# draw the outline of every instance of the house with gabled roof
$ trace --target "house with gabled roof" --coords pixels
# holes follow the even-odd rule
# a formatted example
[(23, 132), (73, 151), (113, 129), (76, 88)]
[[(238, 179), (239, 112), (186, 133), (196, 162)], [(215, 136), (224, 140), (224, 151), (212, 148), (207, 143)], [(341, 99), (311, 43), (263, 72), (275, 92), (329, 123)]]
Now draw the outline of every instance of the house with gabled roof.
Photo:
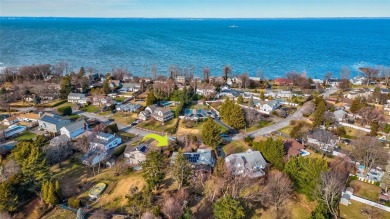
[(122, 143), (122, 139), (114, 134), (110, 134), (102, 132), (99, 132), (90, 142), (90, 147), (91, 149), (102, 148), (100, 149), (108, 150), (116, 147)]
[(66, 135), (67, 136), (71, 139), (75, 139), (75, 138), (83, 133), (89, 129), (88, 124), (83, 120), (79, 120), (81, 121), (77, 121), (66, 126), (61, 128), (60, 131), (62, 135)]
[(67, 143), (71, 140), (67, 135), (63, 134), (62, 135), (54, 137), (55, 138), (51, 139), (49, 145), (53, 147), (58, 147), (56, 146), (62, 145)]
[(3, 124), (9, 126), (15, 124), (19, 122), (18, 116), (17, 115), (13, 115), (13, 116), (6, 118), (3, 120)]
[(53, 114), (45, 113), (38, 121), (39, 128), (47, 131), (53, 133), (59, 133), (61, 128), (71, 123), (70, 120), (60, 116)]
[(18, 121), (33, 122), (37, 122), (40, 116), (38, 115), (40, 114), (34, 113), (24, 113), (26, 114), (21, 114), (16, 117), (20, 120)]
[(267, 168), (267, 164), (265, 160), (259, 151), (253, 151), (250, 149), (245, 152), (240, 153), (232, 154), (226, 157), (225, 158), (225, 164), (230, 171), (232, 175), (239, 175), (246, 176), (251, 178), (255, 178), (260, 177), (265, 175), (265, 169)]
[[(197, 149), (197, 151), (195, 152), (184, 152), (183, 154), (184, 156), (195, 169), (199, 169), (211, 171), (214, 168), (215, 164), (215, 159), (212, 154), (212, 150), (208, 149)], [(175, 160), (178, 152), (174, 152), (172, 155), (171, 160), (172, 164)]]
[(89, 97), (88, 99), (85, 94), (81, 93), (70, 93), (68, 96), (68, 102), (74, 103), (85, 104), (89, 101)]
[(146, 155), (151, 149), (152, 148), (150, 146), (153, 141), (154, 143), (154, 139), (150, 139), (145, 142), (142, 143), (137, 146), (127, 146), (124, 152), (124, 157), (129, 159), (126, 160), (126, 164), (132, 166), (137, 169), (141, 169), (140, 164), (146, 160)]
[(157, 107), (151, 115), (151, 117), (152, 117), (158, 121), (163, 123), (168, 121), (174, 118), (174, 114), (173, 113), (169, 107)]

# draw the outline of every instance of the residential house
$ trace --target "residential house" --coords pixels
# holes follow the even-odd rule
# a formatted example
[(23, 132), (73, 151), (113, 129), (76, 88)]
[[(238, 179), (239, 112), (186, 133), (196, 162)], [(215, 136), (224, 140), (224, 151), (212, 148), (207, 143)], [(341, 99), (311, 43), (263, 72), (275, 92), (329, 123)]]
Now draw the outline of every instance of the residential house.
[(231, 88), (231, 86), (227, 84), (225, 84), (219, 88), (221, 89), (219, 90), (223, 90), (221, 91), (226, 90), (230, 90)]
[(186, 109), (183, 118), (187, 120), (193, 120), (197, 121), (199, 120), (209, 118), (207, 117), (215, 118), (216, 116), (214, 112), (210, 110), (194, 109)]
[(70, 120), (59, 116), (54, 114), (45, 113), (38, 121), (39, 128), (47, 131), (53, 133), (59, 133), (61, 128), (65, 126), (70, 124)]
[(272, 99), (276, 98), (278, 94), (278, 93), (271, 90), (267, 90), (264, 92), (264, 96), (267, 97), (272, 97)]
[(333, 78), (331, 78), (327, 80), (326, 83), (327, 85), (334, 86), (338, 86), (341, 82), (341, 80), (339, 79)]
[(315, 84), (323, 84), (323, 80), (319, 79), (312, 79)]
[(169, 107), (157, 107), (153, 112), (151, 115), (153, 118), (163, 123), (168, 121), (174, 118), (174, 114), (173, 113)]
[(311, 134), (310, 133), (307, 137), (307, 143), (318, 146), (321, 150), (327, 151), (331, 151), (336, 147), (336, 143), (337, 143), (336, 139), (332, 138), (331, 139), (327, 139), (326, 142), (322, 142), (324, 141), (318, 138), (320, 137), (317, 137)]
[(230, 89), (224, 89), (226, 90), (221, 90), (219, 94), (217, 95), (220, 97), (226, 96), (230, 98), (236, 98), (242, 94), (243, 93), (236, 90)]
[(388, 94), (386, 95), (390, 94), (390, 89), (380, 88), (381, 95), (382, 94)]
[(75, 138), (83, 133), (89, 129), (88, 124), (83, 120), (79, 120), (81, 121), (77, 121), (71, 124), (61, 128), (60, 131), (62, 135), (66, 135), (67, 136), (71, 139), (75, 139)]
[(133, 113), (138, 111), (138, 110), (143, 107), (139, 104), (136, 104), (129, 103), (125, 104), (120, 104), (116, 106), (116, 110), (118, 111), (127, 112), (133, 112)]
[(81, 93), (70, 93), (68, 96), (68, 102), (74, 103), (85, 104), (89, 101), (89, 97), (88, 99), (85, 94)]
[(285, 90), (279, 90), (277, 94), (278, 97), (283, 98), (287, 98), (291, 99), (293, 97), (293, 93), (291, 91)]
[[(286, 155), (287, 160), (288, 159), (293, 156), (297, 156), (304, 155), (306, 154), (304, 148), (304, 146), (300, 143), (294, 139), (289, 139), (285, 141), (284, 142), (284, 147)], [(309, 153), (308, 151), (307, 153)]]
[(186, 77), (184, 76), (176, 76), (175, 81), (176, 83), (185, 84), (186, 84)]
[(71, 140), (68, 136), (69, 135), (63, 134), (62, 135), (54, 137), (55, 138), (51, 139), (49, 145), (52, 147), (57, 147), (61, 145), (63, 145), (67, 143)]
[(270, 113), (274, 111), (281, 106), (280, 102), (276, 100), (269, 100), (271, 101), (266, 101), (261, 104), (260, 106), (260, 110), (267, 113)]
[(87, 165), (88, 166), (94, 166), (100, 163), (108, 158), (108, 154), (106, 150), (98, 148), (91, 150), (86, 154), (83, 155), (81, 159), (83, 164)]
[(345, 111), (341, 109), (334, 111), (333, 113), (337, 121), (340, 122), (345, 118), (348, 113)]
[(362, 97), (369, 98), (372, 93), (372, 91), (370, 89), (366, 88), (362, 88), (360, 89), (356, 89), (349, 92), (348, 93), (345, 97), (349, 99), (355, 99), (357, 97)]
[(247, 176), (251, 178), (255, 178), (260, 177), (265, 175), (265, 170), (267, 166), (267, 164), (265, 160), (259, 151), (253, 151), (250, 149), (242, 153), (232, 154), (226, 157), (225, 158), (225, 163), (227, 167), (231, 172), (234, 175), (240, 175)]
[(139, 83), (125, 83), (121, 86), (123, 87), (119, 90), (122, 92), (136, 92), (140, 90), (141, 86)]
[(351, 84), (356, 85), (362, 85), (366, 83), (367, 79), (365, 77), (357, 76), (355, 77), (354, 78), (349, 80)]
[(112, 104), (116, 104), (117, 103), (116, 101), (111, 98), (113, 97), (105, 96), (102, 96), (98, 97), (94, 97), (93, 100), (92, 104), (96, 106), (102, 107), (106, 106), (108, 107), (112, 105)]
[(256, 82), (260, 82), (261, 81), (261, 77), (249, 77), (249, 79)]
[(293, 83), (293, 81), (289, 79), (285, 78), (276, 78), (274, 81), (275, 85), (281, 86), (281, 85), (285, 86), (286, 85), (292, 85)]
[(6, 118), (3, 120), (3, 124), (7, 126), (9, 126), (15, 124), (19, 122), (18, 116), (17, 115), (13, 115), (13, 116)]
[[(10, 140), (12, 141), (8, 141), (4, 143), (0, 143), (0, 154), (3, 155), (7, 154), (12, 151), (12, 149), (16, 146), (17, 142), (18, 141)], [(0, 138), (1, 140), (1, 136)]]
[(110, 88), (117, 88), (122, 86), (122, 82), (119, 80), (111, 80), (109, 84)]
[(24, 113), (26, 114), (21, 114), (16, 117), (20, 120), (18, 121), (31, 122), (37, 122), (40, 116), (38, 115), (40, 114), (32, 113)]
[(210, 96), (215, 94), (216, 93), (215, 88), (215, 86), (211, 85), (199, 85), (196, 89), (196, 93), (199, 95), (206, 96)]
[(9, 126), (7, 129), (2, 130), (4, 138), (8, 138), (12, 136), (16, 135), (26, 130), (26, 126), (14, 125)]
[(144, 110), (145, 111), (141, 111), (138, 116), (139, 119), (144, 121), (148, 120), (151, 116), (151, 115), (148, 111)]
[[(214, 167), (215, 164), (215, 160), (210, 149), (197, 149), (197, 151), (195, 152), (184, 152), (183, 155), (196, 170), (206, 170), (211, 172), (211, 171)], [(171, 158), (171, 162), (172, 164), (175, 160), (178, 152), (174, 152)]]
[(231, 86), (235, 85), (235, 84), (237, 85), (242, 84), (242, 79), (237, 77), (231, 77), (233, 78), (228, 78), (226, 83)]
[(129, 159), (126, 160), (126, 164), (130, 165), (139, 170), (140, 168), (141, 170), (140, 164), (146, 160), (146, 155), (150, 150), (150, 144), (155, 140), (153, 139), (149, 139), (149, 140), (143, 143), (142, 143), (135, 147), (130, 145), (125, 149), (124, 153), (124, 157)]
[(101, 132), (97, 134), (95, 138), (92, 139), (90, 143), (90, 148), (93, 150), (97, 148), (103, 149), (104, 150), (108, 150), (112, 148), (116, 147), (122, 143), (122, 139), (114, 134), (115, 135)]

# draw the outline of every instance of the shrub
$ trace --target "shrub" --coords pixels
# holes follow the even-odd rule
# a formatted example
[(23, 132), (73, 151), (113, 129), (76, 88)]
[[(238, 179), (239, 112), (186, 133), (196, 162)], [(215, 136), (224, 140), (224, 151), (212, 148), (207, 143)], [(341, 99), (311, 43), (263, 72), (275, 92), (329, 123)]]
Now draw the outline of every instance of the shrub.
[(79, 208), (80, 206), (80, 200), (76, 198), (72, 197), (68, 199), (68, 203), (69, 207), (75, 208)]
[(111, 133), (117, 133), (119, 131), (116, 123), (112, 123), (114, 124), (111, 124), (105, 127), (104, 132)]
[(58, 112), (63, 116), (68, 116), (72, 115), (72, 110), (71, 106), (65, 106), (58, 108)]
[(374, 185), (376, 186), (380, 186), (380, 182), (375, 182)]
[(185, 127), (188, 128), (193, 128), (195, 126), (195, 122), (191, 120), (187, 120), (189, 121), (185, 121)]

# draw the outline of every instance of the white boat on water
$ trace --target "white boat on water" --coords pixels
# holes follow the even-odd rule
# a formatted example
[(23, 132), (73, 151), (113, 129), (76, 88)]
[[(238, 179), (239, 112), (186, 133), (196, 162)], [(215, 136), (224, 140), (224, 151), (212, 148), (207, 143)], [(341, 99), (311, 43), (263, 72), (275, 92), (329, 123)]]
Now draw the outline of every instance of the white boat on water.
[(232, 28), (238, 28), (238, 26), (234, 25), (232, 25), (228, 27)]

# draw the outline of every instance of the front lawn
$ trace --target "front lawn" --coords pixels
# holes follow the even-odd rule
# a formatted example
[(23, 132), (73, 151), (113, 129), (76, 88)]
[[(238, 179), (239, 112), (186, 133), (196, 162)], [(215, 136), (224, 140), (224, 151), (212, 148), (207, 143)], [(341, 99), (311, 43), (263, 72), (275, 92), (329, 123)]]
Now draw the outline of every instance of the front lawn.
[(347, 206), (343, 205), (339, 205), (340, 207), (340, 215), (342, 218), (349, 219), (351, 218), (356, 219), (366, 219), (369, 217), (366, 215), (361, 213), (362, 209), (366, 208), (371, 209), (376, 209), (380, 215), (379, 214), (377, 218), (390, 218), (390, 213), (364, 204), (353, 200), (350, 200), (351, 204)]
[(16, 138), (14, 139), (17, 141), (27, 141), (31, 140), (37, 136), (35, 135), (37, 134), (26, 131)]
[(122, 131), (119, 131), (118, 134), (121, 138), (126, 138), (124, 139), (130, 140), (136, 136), (134, 134)]
[(106, 116), (112, 114), (112, 111), (110, 110), (106, 110), (108, 111), (100, 112), (97, 114), (101, 116)]
[(348, 127), (344, 127), (346, 131), (346, 135), (345, 137), (349, 139), (354, 139), (359, 137), (360, 136), (364, 136), (368, 134), (368, 133), (363, 131)]
[(223, 149), (226, 155), (228, 155), (236, 153), (244, 152), (249, 149), (250, 149), (249, 147), (244, 141), (240, 140), (238, 141), (233, 141), (228, 144), (224, 146), (223, 145)]
[(147, 121), (139, 123), (137, 126), (138, 127), (147, 129), (159, 132), (164, 132), (173, 133), (175, 126), (176, 123), (178, 119), (176, 118), (173, 119), (165, 123), (165, 125), (162, 125), (162, 123), (154, 119), (151, 119)]
[(93, 105), (89, 105), (85, 107), (80, 110), (91, 113), (95, 113), (95, 112), (99, 111), (99, 107)]
[(112, 99), (118, 102), (123, 102), (126, 98), (122, 96), (123, 97), (116, 97)]
[(287, 135), (290, 135), (291, 129), (292, 131), (293, 126), (289, 126), (291, 125), (287, 126), (283, 128), (278, 130), (280, 132)]
[(137, 119), (138, 115), (136, 113), (126, 112), (117, 112), (110, 117), (110, 118), (115, 120), (115, 122), (121, 124), (128, 125), (135, 121)]
[(68, 116), (70, 120), (74, 121), (78, 119), (79, 117), (80, 119), (80, 115), (74, 114), (69, 116)]
[(248, 132), (255, 131), (255, 130), (263, 128), (271, 124), (271, 121), (265, 120), (261, 120), (260, 122), (256, 123), (253, 125), (249, 127), (240, 130), (240, 131), (244, 131)]
[(378, 201), (379, 195), (381, 191), (381, 188), (372, 184), (366, 183), (358, 180), (354, 180), (350, 182), (350, 187), (354, 188), (354, 195), (370, 200), (376, 202)]

